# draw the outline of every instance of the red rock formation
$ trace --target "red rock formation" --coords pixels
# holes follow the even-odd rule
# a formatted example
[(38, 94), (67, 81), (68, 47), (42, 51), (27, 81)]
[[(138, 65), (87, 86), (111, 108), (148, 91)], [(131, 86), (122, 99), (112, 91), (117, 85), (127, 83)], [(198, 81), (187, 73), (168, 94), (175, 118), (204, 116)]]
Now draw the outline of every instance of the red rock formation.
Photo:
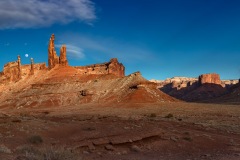
[(17, 80), (21, 79), (22, 75), (22, 71), (21, 60), (20, 56), (16, 57), (18, 58), (17, 61), (13, 62), (10, 62), (4, 65), (4, 67), (1, 77), (2, 75), (2, 78), (9, 82), (14, 81), (19, 81)]
[(15, 81), (19, 79), (18, 75), (19, 75), (18, 63), (16, 62), (12, 62), (8, 63), (5, 65), (4, 66), (3, 74), (7, 81)]
[(63, 45), (60, 50), (59, 64), (63, 66), (67, 66), (68, 64), (68, 62), (66, 54), (66, 47), (67, 46)]
[(54, 43), (55, 37), (53, 33), (52, 35), (49, 42), (48, 53), (48, 68), (51, 69), (58, 65), (65, 66), (69, 65), (68, 64), (66, 53), (66, 46), (64, 45), (61, 47), (60, 52), (60, 57), (58, 57), (56, 52)]
[(119, 77), (124, 77), (125, 75), (125, 68), (122, 63), (119, 63), (117, 59), (118, 58), (114, 58), (110, 60), (110, 63), (108, 67), (109, 74), (113, 74)]
[(59, 64), (59, 58), (56, 53), (54, 42), (55, 38), (54, 34), (52, 34), (49, 42), (48, 53), (48, 68), (51, 69), (55, 67), (55, 66)]
[(34, 73), (34, 62), (32, 57), (31, 60), (31, 64), (30, 75), (33, 75)]
[(21, 59), (19, 55), (18, 56), (18, 61), (17, 59), (18, 67), (18, 79), (21, 79), (22, 72), (21, 67)]
[(210, 74), (203, 74), (199, 76), (199, 83), (202, 84), (208, 83), (215, 84), (219, 84), (220, 86), (221, 82), (219, 74), (213, 73)]
[(97, 64), (86, 66), (76, 66), (75, 68), (79, 70), (77, 71), (81, 74), (86, 74), (88, 75), (93, 74), (97, 75), (102, 74), (112, 74), (118, 77), (124, 77), (125, 75), (125, 68), (122, 63), (119, 63), (117, 59), (118, 58), (114, 58), (110, 60), (110, 62), (103, 63), (101, 64)]
[[(80, 66), (74, 67), (78, 69), (80, 73), (85, 74), (112, 74), (117, 76), (118, 77), (124, 77), (125, 75), (125, 68), (122, 64), (118, 62), (117, 58), (114, 58), (109, 61), (111, 62), (100, 64), (96, 64), (88, 66), (86, 66), (82, 67)], [(68, 62), (66, 54), (66, 46), (64, 45), (61, 47), (60, 52), (60, 57), (58, 57), (55, 50), (54, 43), (55, 37), (53, 33), (50, 39), (48, 50), (48, 68), (51, 69), (58, 65), (64, 66), (68, 66)]]

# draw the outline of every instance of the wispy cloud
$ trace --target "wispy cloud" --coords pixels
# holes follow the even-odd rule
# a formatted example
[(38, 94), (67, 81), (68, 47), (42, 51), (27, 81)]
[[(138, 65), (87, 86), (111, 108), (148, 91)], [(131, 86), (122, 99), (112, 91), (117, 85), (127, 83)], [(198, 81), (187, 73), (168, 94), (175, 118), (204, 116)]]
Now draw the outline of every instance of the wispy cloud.
[(0, 0), (0, 29), (19, 28), (30, 28), (34, 27), (34, 28), (50, 26), (57, 23), (64, 24), (69, 23), (73, 21), (82, 21), (90, 24), (94, 20), (96, 19), (94, 3), (90, 0), (22, 0), (24, 1), (16, 0)]
[(5, 43), (4, 46), (10, 46), (10, 43)]
[[(74, 59), (78, 58), (76, 59), (81, 59), (85, 57), (85, 55), (82, 48), (79, 47), (72, 44), (66, 44), (67, 50), (67, 55), (71, 60), (71, 58)], [(55, 47), (60, 49), (61, 45), (60, 44), (56, 44)]]
[(120, 59), (121, 61), (135, 63), (140, 63), (146, 60), (146, 59), (153, 60), (154, 60), (154, 53), (143, 47), (136, 44), (131, 44), (119, 41), (111, 38), (95, 37), (85, 35), (75, 34), (71, 34), (67, 33), (59, 36), (59, 39), (64, 41), (70, 44), (74, 44), (75, 46), (79, 46), (83, 49), (88, 51), (92, 53), (97, 53), (93, 55), (90, 56), (93, 57), (95, 56), (98, 60), (99, 57), (106, 57), (113, 58), (115, 57)]

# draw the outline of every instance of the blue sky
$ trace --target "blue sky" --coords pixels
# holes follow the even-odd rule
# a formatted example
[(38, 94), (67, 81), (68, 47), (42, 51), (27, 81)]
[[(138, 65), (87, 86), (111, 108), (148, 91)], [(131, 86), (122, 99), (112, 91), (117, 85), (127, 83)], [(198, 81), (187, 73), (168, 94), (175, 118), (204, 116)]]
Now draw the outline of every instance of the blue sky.
[[(47, 62), (47, 48), (49, 39), (52, 33), (55, 33), (57, 50), (59, 54), (59, 47), (63, 44), (67, 44), (67, 52), (70, 65), (75, 66), (79, 66), (109, 61), (113, 57), (117, 58), (126, 66), (126, 75), (139, 70), (146, 79), (164, 79), (176, 76), (196, 77), (201, 74), (214, 72), (219, 73), (222, 79), (240, 79), (240, 1), (236, 0), (127, 0), (21, 0), (0, 0), (0, 69), (2, 70), (5, 63), (16, 60), (17, 55), (21, 55), (23, 64), (29, 63), (32, 56), (36, 62)], [(24, 54), (29, 54), (29, 57), (25, 57)]]

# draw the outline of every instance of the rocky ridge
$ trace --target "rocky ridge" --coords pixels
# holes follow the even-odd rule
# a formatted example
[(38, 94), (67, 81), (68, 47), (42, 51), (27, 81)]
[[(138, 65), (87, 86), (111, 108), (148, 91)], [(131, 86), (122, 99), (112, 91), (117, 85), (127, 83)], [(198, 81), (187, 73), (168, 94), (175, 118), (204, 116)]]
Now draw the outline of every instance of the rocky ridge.
[(48, 67), (46, 67), (45, 63), (38, 64), (34, 64), (31, 58), (31, 65), (21, 65), (20, 56), (17, 62), (10, 62), (6, 67), (5, 65), (4, 70), (0, 75), (0, 101), (1, 107), (9, 107), (9, 106), (17, 108), (28, 107), (44, 107), (57, 106), (78, 105), (84, 103), (108, 103), (119, 102), (117, 103), (126, 102), (158, 102), (179, 101), (157, 89), (157, 85), (149, 81), (142, 77), (140, 72), (136, 72), (125, 77), (125, 68), (122, 64), (118, 62), (117, 58), (113, 58), (108, 62), (100, 64), (95, 64), (87, 66), (75, 66), (73, 67), (68, 65), (67, 56), (67, 49), (65, 45), (62, 46), (60, 52), (60, 57), (57, 56), (54, 46), (55, 35), (52, 35), (49, 42), (48, 55)]

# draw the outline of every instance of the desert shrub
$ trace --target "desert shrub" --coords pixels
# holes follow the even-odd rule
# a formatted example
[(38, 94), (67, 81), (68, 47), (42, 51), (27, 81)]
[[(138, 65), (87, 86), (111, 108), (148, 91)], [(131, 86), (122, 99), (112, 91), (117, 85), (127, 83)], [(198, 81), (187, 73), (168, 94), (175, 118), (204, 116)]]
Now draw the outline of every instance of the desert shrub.
[(11, 153), (12, 152), (9, 148), (2, 144), (0, 146), (0, 153)]
[(51, 113), (48, 111), (45, 111), (42, 113), (46, 115), (49, 114)]
[(12, 122), (15, 123), (21, 123), (21, 120), (19, 119), (13, 119)]
[(151, 112), (150, 117), (155, 118), (153, 117), (157, 117), (158, 116), (154, 113), (152, 113)]
[(166, 118), (173, 118), (173, 114), (169, 113), (169, 114), (164, 117)]
[(44, 159), (45, 160), (69, 160), (67, 159), (71, 160), (70, 159), (72, 160), (77, 158), (77, 156), (75, 154), (68, 150), (66, 150), (63, 148), (54, 148), (50, 147), (52, 148), (45, 148), (42, 150), (41, 151), (42, 154), (41, 155)]
[(33, 135), (35, 136), (31, 136), (28, 140), (30, 143), (35, 144), (41, 144), (43, 141), (42, 137), (38, 135)]
[(83, 127), (82, 130), (87, 131), (93, 131), (97, 129), (94, 127)]
[(21, 145), (23, 146), (18, 146), (16, 149), (16, 153), (20, 154), (29, 155), (29, 154), (36, 155), (41, 153), (37, 150), (37, 149), (30, 145)]
[(190, 133), (188, 132), (184, 132), (185, 135), (190, 135)]
[(184, 140), (188, 141), (192, 141), (192, 138), (190, 137), (183, 137)]
[(25, 146), (22, 151), (22, 154), (24, 151), (24, 155), (23, 155), (19, 157), (24, 157), (25, 159), (34, 160), (82, 160), (82, 158), (79, 154), (75, 153), (70, 150), (68, 150), (62, 147), (54, 147), (44, 146), (40, 148), (35, 148), (32, 146), (27, 147)]

